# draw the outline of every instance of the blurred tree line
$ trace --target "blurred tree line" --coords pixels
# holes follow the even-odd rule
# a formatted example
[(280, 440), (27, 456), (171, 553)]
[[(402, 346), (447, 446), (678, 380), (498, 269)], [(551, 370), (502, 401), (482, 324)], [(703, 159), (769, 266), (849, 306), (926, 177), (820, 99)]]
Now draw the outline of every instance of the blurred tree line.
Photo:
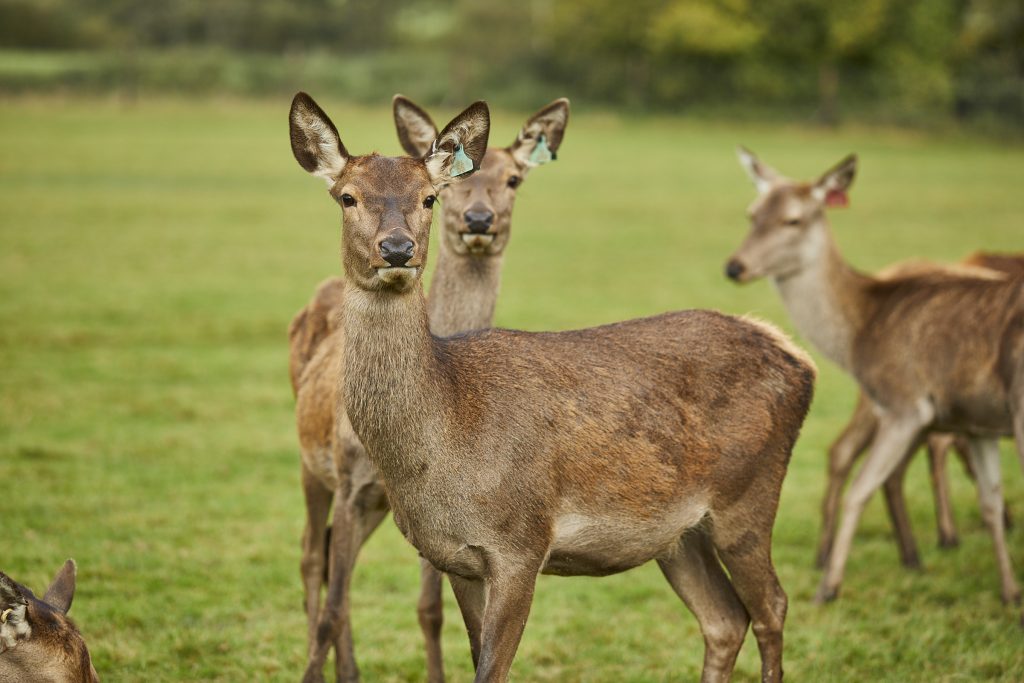
[(558, 94), (619, 107), (761, 116), (774, 112), (832, 123), (844, 118), (870, 118), (910, 123), (941, 118), (999, 122), (1024, 129), (1024, 2), (1018, 0), (585, 0), (117, 0), (0, 0), (0, 90), (87, 89), (283, 92), (301, 86), (355, 99), (379, 101), (400, 90), (431, 103), (458, 103), (478, 97), (527, 108)]

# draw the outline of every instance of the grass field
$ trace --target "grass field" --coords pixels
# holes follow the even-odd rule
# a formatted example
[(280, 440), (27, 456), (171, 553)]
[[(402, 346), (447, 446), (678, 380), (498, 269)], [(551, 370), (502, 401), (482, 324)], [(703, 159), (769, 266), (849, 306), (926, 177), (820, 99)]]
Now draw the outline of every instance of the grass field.
[[(6, 99), (0, 108), (0, 568), (39, 590), (68, 555), (79, 560), (79, 589), (73, 609), (104, 681), (298, 680), (304, 661), (304, 624), (298, 566), (303, 509), (287, 367), (286, 326), (321, 278), (338, 272), (339, 210), (291, 158), (286, 131), (287, 98), (272, 103), (143, 101), (128, 109), (108, 100)], [(721, 125), (662, 118), (634, 120), (577, 110), (557, 163), (535, 170), (521, 190), (496, 323), (535, 330), (572, 328), (691, 306), (757, 314), (791, 329), (775, 292), (766, 282), (739, 288), (724, 280), (721, 264), (746, 233), (744, 208), (754, 195), (732, 152), (740, 141), (795, 177), (816, 175), (851, 150), (862, 156), (849, 210), (834, 213), (833, 227), (848, 259), (869, 270), (912, 255), (955, 260), (974, 248), (1024, 249), (1024, 149), (965, 138), (939, 139), (879, 129), (819, 130)], [(787, 478), (774, 540), (776, 566), (790, 598), (785, 660), (787, 674), (795, 681), (1024, 680), (1024, 635), (1017, 610), (1000, 605), (994, 556), (967, 478), (954, 462), (951, 473), (962, 547), (938, 551), (924, 458), (913, 464), (907, 491), (926, 569), (917, 573), (901, 569), (882, 504), (874, 499), (860, 527), (840, 601), (821, 609), (810, 602), (820, 574), (812, 567), (827, 446), (853, 408), (853, 383), (820, 356), (820, 384)], [(696, 623), (652, 565), (601, 580), (543, 577), (512, 675), (519, 681), (696, 681), (703, 649)], [(419, 570), (414, 551), (387, 522), (364, 549), (352, 596), (357, 650), (366, 681), (422, 681), (424, 665), (415, 609)], [(388, 109), (359, 109), (328, 100), (324, 104), (352, 152), (399, 152)], [(1008, 443), (1004, 451), (1005, 492), (1019, 525), (1008, 537), (1019, 578), (1024, 572), (1024, 481)], [(454, 600), (446, 589), (445, 655), (450, 681), (471, 681), (472, 668)], [(759, 668), (755, 641), (748, 634), (735, 679), (756, 680)], [(522, 116), (497, 113), (491, 142), (511, 142)]]

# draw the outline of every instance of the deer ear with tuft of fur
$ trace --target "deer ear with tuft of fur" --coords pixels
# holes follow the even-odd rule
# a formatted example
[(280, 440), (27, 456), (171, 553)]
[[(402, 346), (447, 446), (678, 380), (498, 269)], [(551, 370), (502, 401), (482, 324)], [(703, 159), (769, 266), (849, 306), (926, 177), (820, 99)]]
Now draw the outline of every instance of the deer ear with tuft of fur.
[(850, 154), (826, 173), (817, 181), (812, 190), (812, 194), (818, 201), (822, 201), (827, 207), (846, 207), (849, 203), (848, 190), (856, 175), (857, 163), (857, 158), (855, 154)]
[(429, 151), (424, 160), (433, 185), (438, 189), (479, 169), (486, 152), (490, 126), (489, 111), (485, 102), (479, 101), (471, 105), (451, 121), (434, 140)]
[(289, 114), (290, 139), (293, 153), (300, 166), (313, 175), (322, 178), (332, 187), (348, 162), (349, 156), (332, 121), (308, 94), (299, 91), (294, 97)]
[(393, 99), (393, 116), (400, 143), (405, 152), (414, 158), (423, 158), (431, 149), (431, 145), (438, 135), (436, 126), (427, 112), (404, 96), (396, 94)]
[(520, 131), (515, 141), (508, 149), (521, 167), (528, 169), (557, 159), (558, 150), (561, 145), (569, 119), (570, 107), (568, 98), (560, 98), (542, 108), (528, 119)]

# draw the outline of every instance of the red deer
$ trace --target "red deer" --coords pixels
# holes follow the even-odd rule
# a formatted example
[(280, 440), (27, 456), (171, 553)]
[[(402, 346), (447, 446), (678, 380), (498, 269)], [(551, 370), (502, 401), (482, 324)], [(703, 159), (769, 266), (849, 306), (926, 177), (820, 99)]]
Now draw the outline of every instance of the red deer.
[(589, 329), (555, 333), (483, 330), (441, 339), (430, 332), (422, 283), (435, 193), (481, 165), (489, 130), (488, 109), (481, 101), (470, 106), (442, 130), (423, 159), (351, 155), (343, 145), (333, 124), (307, 94), (297, 94), (290, 111), (292, 150), (303, 169), (326, 180), (342, 211), (344, 366), (342, 389), (348, 418), (385, 483), (397, 526), (428, 561), (448, 574), (467, 627), (478, 682), (505, 681), (526, 624), (538, 574), (606, 576), (656, 560), (672, 587), (697, 617), (705, 640), (704, 681), (728, 679), (750, 622), (760, 648), (763, 681), (781, 680), (783, 631), (787, 600), (771, 561), (771, 538), (781, 487), (794, 444), (812, 396), (816, 370), (807, 355), (769, 324), (710, 311), (681, 311)]
[(998, 437), (1015, 434), (1018, 450), (1024, 461), (1024, 278), (995, 278), (959, 272), (930, 271), (883, 279), (858, 272), (844, 260), (834, 243), (825, 213), (826, 206), (846, 206), (857, 162), (852, 154), (814, 182), (795, 182), (785, 178), (743, 149), (740, 158), (760, 194), (750, 208), (751, 232), (726, 265), (727, 276), (744, 283), (764, 276), (772, 278), (795, 325), (824, 354), (853, 376), (870, 402), (879, 422), (868, 459), (845, 495), (842, 519), (816, 599), (821, 603), (837, 597), (858, 521), (870, 496), (905, 463), (906, 457), (926, 434), (934, 430), (967, 434), (970, 438), (970, 453), (983, 517), (993, 536), (1000, 574), (1002, 599), (1009, 603), (1020, 599), (1005, 541)]
[[(343, 370), (343, 332), (337, 320), (345, 286), (341, 277), (324, 281), (309, 304), (297, 314), (290, 327), (291, 379), (297, 395), (296, 417), (302, 452), (302, 479), (307, 511), (301, 568), (306, 595), (310, 656), (306, 680), (319, 680), (330, 645), (335, 645), (338, 680), (359, 680), (352, 644), (347, 602), (340, 601), (348, 586), (328, 587), (328, 604), (320, 609), (321, 582), (328, 565), (347, 567), (338, 577), (350, 578), (358, 551), (389, 510), (384, 487), (339, 404), (339, 377)], [(509, 147), (487, 149), (481, 170), (460, 183), (448, 185), (438, 192), (442, 209), (442, 238), (428, 306), (431, 331), (442, 336), (491, 326), (499, 288), (504, 252), (511, 234), (511, 218), (517, 191), (532, 168), (547, 160), (542, 154), (557, 154), (570, 116), (568, 100), (559, 98), (529, 118)], [(440, 638), (442, 623), (442, 575), (427, 562), (422, 562), (419, 619), (426, 643), (429, 682), (444, 681)], [(429, 115), (405, 97), (396, 96), (393, 103), (394, 119), (402, 146), (411, 157), (424, 157), (438, 133)], [(335, 506), (333, 527), (327, 527), (332, 498)]]
[(99, 679), (82, 636), (75, 624), (67, 617), (75, 593), (76, 565), (69, 559), (58, 572), (42, 598), (37, 598), (31, 590), (0, 572), (0, 683), (28, 683), (37, 682), (72, 683), (98, 683)]

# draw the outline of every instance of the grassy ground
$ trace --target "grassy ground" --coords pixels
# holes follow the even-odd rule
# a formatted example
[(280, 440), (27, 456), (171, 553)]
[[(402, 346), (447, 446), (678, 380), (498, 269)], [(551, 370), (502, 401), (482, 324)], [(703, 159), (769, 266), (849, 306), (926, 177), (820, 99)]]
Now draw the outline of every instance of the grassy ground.
[[(322, 277), (338, 272), (338, 209), (291, 158), (286, 132), (287, 103), (143, 101), (128, 109), (111, 102), (44, 99), (0, 101), (0, 568), (40, 589), (67, 555), (78, 559), (80, 586), (74, 609), (105, 681), (297, 680), (305, 657), (297, 545), (303, 517), (286, 363), (286, 324)], [(837, 239), (853, 263), (871, 269), (911, 255), (954, 260), (974, 248), (1024, 249), (1024, 150), (964, 139), (935, 139), (883, 130), (826, 131), (717, 125), (665, 119), (626, 120), (577, 111), (557, 163), (535, 171), (521, 190), (497, 322), (527, 329), (570, 328), (690, 306), (756, 313), (790, 328), (776, 295), (765, 282), (738, 289), (723, 279), (720, 266), (746, 233), (744, 208), (754, 195), (731, 151), (741, 141), (792, 176), (811, 176), (855, 149), (862, 161), (850, 209), (833, 215)], [(819, 389), (788, 475), (775, 535), (775, 562), (790, 598), (785, 667), (793, 680), (1021, 680), (1024, 676), (1024, 635), (1015, 610), (1000, 606), (993, 552), (961, 468), (950, 469), (963, 547), (939, 552), (923, 458), (909, 472), (908, 494), (926, 569), (916, 573), (900, 569), (881, 502), (873, 501), (860, 527), (841, 601), (822, 609), (809, 604), (819, 575), (812, 565), (826, 448), (853, 407), (853, 384), (823, 359)], [(695, 622), (652, 566), (600, 580), (542, 577), (514, 672), (517, 681), (684, 681), (698, 678), (703, 646)], [(358, 655), (367, 681), (418, 681), (424, 670), (415, 610), (418, 566), (412, 549), (387, 522), (364, 550), (352, 597)], [(350, 151), (398, 152), (387, 109), (366, 110), (326, 102)], [(450, 592), (446, 595), (445, 652), (451, 681), (471, 680), (468, 650)], [(1016, 458), (1005, 449), (1006, 498), (1024, 525), (1024, 485)], [(735, 678), (754, 681), (758, 670), (756, 646), (749, 636)], [(512, 142), (519, 116), (497, 115), (492, 140)], [(1019, 575), (1024, 576), (1023, 530), (1008, 536)]]

